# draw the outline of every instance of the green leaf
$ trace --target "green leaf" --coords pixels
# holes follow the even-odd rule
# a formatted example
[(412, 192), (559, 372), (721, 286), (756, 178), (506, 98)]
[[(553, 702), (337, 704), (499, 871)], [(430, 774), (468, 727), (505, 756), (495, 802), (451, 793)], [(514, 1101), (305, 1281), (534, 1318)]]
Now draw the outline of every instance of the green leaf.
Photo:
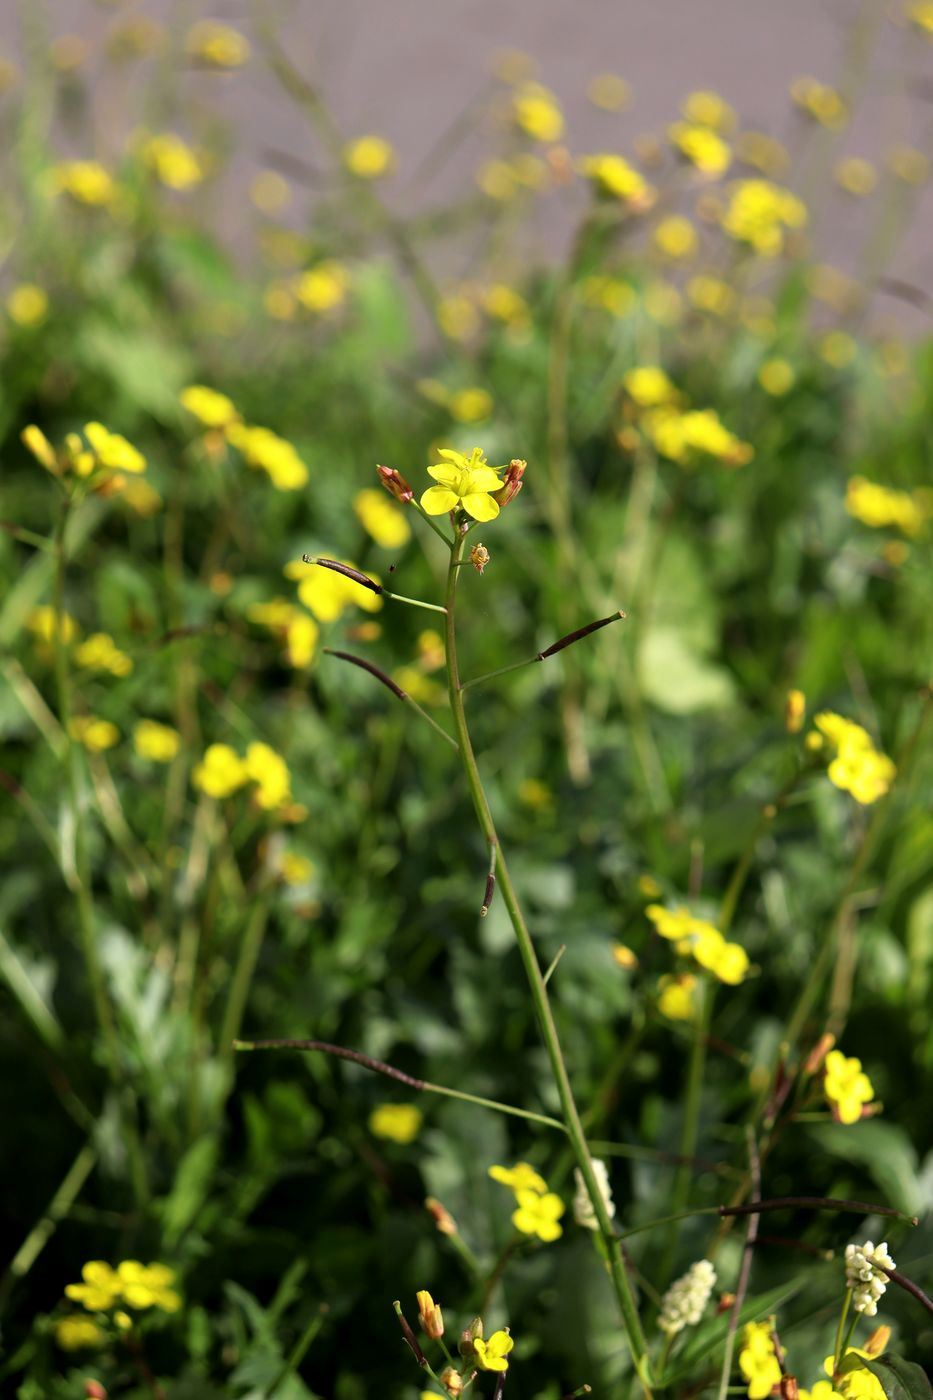
[[(704, 1360), (723, 1346), (729, 1326), (729, 1314), (725, 1313), (698, 1328), (697, 1335), (681, 1355), (675, 1359), (674, 1368), (664, 1375), (663, 1382), (666, 1387), (694, 1373)], [(812, 1275), (802, 1276), (788, 1284), (747, 1299), (740, 1310), (739, 1324), (769, 1316), (804, 1287)]]
[(178, 1170), (173, 1188), (163, 1205), (163, 1220), (165, 1240), (170, 1247), (174, 1245), (194, 1219), (207, 1197), (212, 1185), (218, 1154), (218, 1141), (212, 1134), (196, 1141), (183, 1157)]
[(840, 1373), (844, 1375), (862, 1369), (867, 1369), (878, 1379), (888, 1400), (929, 1400), (933, 1393), (930, 1382), (924, 1370), (917, 1364), (896, 1356), (884, 1356), (868, 1359), (850, 1351), (840, 1365)]
[(809, 1128), (809, 1135), (825, 1151), (847, 1162), (861, 1165), (875, 1182), (889, 1204), (909, 1215), (917, 1214), (921, 1194), (917, 1174), (916, 1152), (904, 1128), (881, 1119), (872, 1119), (851, 1125), (833, 1123), (814, 1125)]

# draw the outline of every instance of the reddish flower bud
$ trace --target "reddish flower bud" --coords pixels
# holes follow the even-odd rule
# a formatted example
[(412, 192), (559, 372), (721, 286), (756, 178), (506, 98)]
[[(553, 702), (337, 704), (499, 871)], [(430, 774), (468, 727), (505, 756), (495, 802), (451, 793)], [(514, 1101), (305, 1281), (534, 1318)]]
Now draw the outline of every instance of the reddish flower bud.
[(523, 483), (522, 479), (527, 466), (526, 460), (514, 459), (510, 461), (503, 481), (503, 485), (498, 491), (491, 493), (493, 499), (499, 504), (500, 508), (505, 507), (521, 490)]
[(392, 469), (379, 464), (376, 469), (381, 483), (389, 493), (405, 505), (413, 499), (413, 491), (405, 479), (396, 469)]
[(447, 1209), (436, 1198), (428, 1196), (425, 1201), (425, 1206), (432, 1217), (439, 1232), (446, 1235), (453, 1235), (457, 1233), (456, 1223)]
[(444, 1332), (444, 1325), (442, 1311), (439, 1305), (435, 1303), (430, 1293), (424, 1289), (416, 1293), (421, 1325), (426, 1335), (433, 1339), (438, 1339), (442, 1337)]
[(789, 1375), (784, 1375), (780, 1383), (780, 1392), (781, 1400), (798, 1400), (799, 1391), (797, 1379), (793, 1376)]
[(90, 1400), (108, 1400), (108, 1393), (100, 1382), (94, 1379), (87, 1379), (84, 1383), (85, 1396)]

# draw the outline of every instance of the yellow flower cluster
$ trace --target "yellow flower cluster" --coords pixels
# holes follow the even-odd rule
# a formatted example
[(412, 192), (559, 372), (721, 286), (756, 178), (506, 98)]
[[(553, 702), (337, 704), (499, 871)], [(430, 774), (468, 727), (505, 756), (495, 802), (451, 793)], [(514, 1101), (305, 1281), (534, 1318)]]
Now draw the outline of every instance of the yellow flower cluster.
[(279, 597), (266, 602), (251, 605), (247, 612), (249, 620), (268, 629), (280, 637), (284, 644), (288, 663), (296, 669), (301, 669), (309, 665), (313, 657), (319, 633), (318, 625), (308, 614), (286, 599)]
[(684, 100), (681, 106), (681, 112), (685, 120), (689, 123), (723, 133), (731, 131), (736, 125), (736, 112), (718, 93), (708, 90), (699, 90), (689, 94)]
[(548, 181), (548, 168), (539, 157), (526, 153), (519, 153), (510, 161), (495, 159), (487, 162), (477, 170), (476, 180), (481, 191), (490, 198), (499, 201), (507, 201), (523, 191), (540, 190)]
[(864, 524), (874, 528), (897, 527), (910, 536), (917, 535), (933, 510), (933, 492), (911, 492), (884, 487), (859, 475), (848, 479), (845, 503), (847, 512)]
[(344, 162), (348, 171), (358, 178), (367, 180), (377, 178), (389, 172), (395, 163), (395, 153), (391, 144), (383, 137), (371, 134), (359, 138), (348, 144), (344, 150)]
[(345, 300), (350, 283), (350, 276), (346, 267), (335, 259), (325, 259), (299, 274), (293, 281), (292, 290), (295, 298), (307, 310), (315, 314), (327, 313), (342, 305)]
[(383, 490), (367, 488), (358, 492), (353, 501), (353, 509), (363, 527), (377, 545), (383, 548), (396, 550), (402, 548), (411, 537), (411, 529), (403, 513), (392, 501)]
[(555, 95), (540, 84), (528, 82), (519, 88), (513, 97), (513, 117), (519, 128), (532, 138), (543, 143), (553, 143), (561, 139), (564, 129), (564, 117)]
[(240, 452), (249, 466), (265, 471), (276, 488), (283, 491), (299, 490), (308, 482), (308, 469), (293, 445), (267, 428), (247, 425), (234, 421), (226, 427), (227, 441)]
[(61, 163), (53, 167), (50, 176), (52, 190), (66, 194), (79, 203), (94, 207), (105, 207), (113, 204), (117, 194), (117, 188), (112, 176), (99, 162), (91, 160), (75, 160)]
[(240, 421), (240, 414), (229, 397), (211, 388), (201, 385), (191, 385), (183, 389), (179, 397), (181, 405), (207, 428), (219, 430), (224, 429)]
[(196, 787), (212, 798), (219, 799), (229, 796), (247, 783), (255, 784), (254, 794), (257, 803), (263, 810), (272, 811), (286, 806), (291, 800), (289, 771), (284, 759), (266, 743), (254, 742), (248, 746), (245, 757), (241, 758), (231, 746), (220, 743), (210, 745), (193, 771), (192, 780)]
[(715, 177), (724, 174), (731, 164), (732, 154), (729, 146), (716, 131), (707, 126), (685, 122), (676, 122), (669, 128), (668, 133), (671, 143), (680, 155), (703, 174)]
[(861, 805), (868, 805), (878, 800), (888, 791), (896, 776), (896, 767), (889, 757), (876, 749), (867, 731), (858, 724), (832, 712), (824, 712), (815, 716), (814, 723), (818, 732), (835, 748), (835, 756), (829, 764), (827, 772), (831, 782), (840, 789), (849, 792)]
[(727, 941), (721, 932), (708, 922), (697, 918), (684, 906), (672, 911), (659, 904), (652, 904), (646, 907), (646, 915), (662, 937), (675, 943), (679, 953), (692, 955), (698, 964), (715, 975), (719, 980), (730, 985), (737, 985), (743, 981), (749, 969), (749, 958), (741, 945)]
[(175, 134), (165, 133), (145, 137), (139, 143), (138, 150), (141, 161), (154, 175), (158, 181), (170, 189), (182, 191), (192, 188), (204, 180), (205, 168), (203, 160), (188, 144)]
[(411, 1143), (417, 1136), (422, 1126), (423, 1116), (420, 1109), (411, 1104), (387, 1104), (379, 1104), (369, 1115), (369, 1129), (375, 1136), (404, 1145)]
[(105, 633), (95, 633), (90, 635), (75, 649), (74, 658), (78, 666), (93, 671), (105, 671), (117, 677), (125, 677), (133, 671), (133, 660), (118, 648), (110, 635)]
[(90, 1261), (84, 1265), (81, 1272), (83, 1282), (66, 1285), (65, 1296), (77, 1302), (89, 1312), (105, 1312), (120, 1303), (137, 1310), (157, 1308), (167, 1312), (176, 1312), (181, 1306), (181, 1298), (174, 1287), (175, 1271), (161, 1263), (146, 1265), (134, 1260), (121, 1261), (115, 1270), (104, 1261)]
[(216, 20), (205, 19), (192, 26), (186, 37), (185, 48), (189, 57), (209, 67), (220, 69), (230, 69), (240, 67), (246, 63), (251, 52), (249, 43), (243, 35), (231, 27)]
[(715, 410), (711, 409), (681, 411), (671, 405), (665, 405), (647, 412), (641, 420), (645, 432), (660, 454), (681, 465), (690, 466), (699, 458), (712, 457), (729, 466), (738, 467), (746, 465), (754, 456), (754, 449), (724, 426)]
[(605, 153), (591, 155), (584, 158), (581, 165), (582, 172), (593, 184), (600, 194), (622, 201), (635, 210), (645, 210), (653, 204), (656, 198), (656, 192), (645, 180), (642, 174), (618, 154)]
[(834, 1049), (826, 1056), (824, 1078), (824, 1093), (836, 1119), (843, 1124), (854, 1124), (863, 1116), (863, 1108), (871, 1103), (874, 1095), (874, 1089), (868, 1076), (863, 1072), (861, 1061), (856, 1057), (846, 1057), (840, 1050)]
[(516, 1208), (512, 1216), (512, 1222), (521, 1233), (537, 1237), (544, 1242), (555, 1242), (563, 1232), (560, 1220), (565, 1212), (565, 1204), (556, 1193), (549, 1192), (545, 1181), (529, 1163), (519, 1162), (511, 1169), (497, 1164), (489, 1168), (489, 1177), (513, 1190), (516, 1202)]
[(841, 130), (848, 121), (848, 108), (843, 98), (835, 89), (809, 76), (804, 76), (795, 80), (791, 86), (790, 92), (793, 102), (804, 114), (821, 125), (832, 130)]
[(6, 310), (14, 323), (24, 328), (32, 328), (41, 324), (47, 318), (49, 302), (46, 292), (35, 283), (22, 283), (12, 289), (6, 300)]
[(176, 729), (151, 719), (143, 719), (135, 725), (133, 733), (133, 743), (136, 753), (142, 758), (153, 762), (168, 763), (174, 759), (180, 748), (181, 736)]
[(658, 988), (657, 1007), (661, 1014), (671, 1020), (692, 1021), (696, 1013), (696, 995), (697, 979), (693, 974), (682, 973), (671, 975), (664, 975), (659, 979)]
[(664, 370), (657, 366), (646, 365), (634, 367), (623, 376), (623, 386), (626, 392), (639, 407), (652, 408), (671, 403), (678, 399), (677, 390)]
[(750, 245), (757, 253), (768, 256), (780, 253), (784, 245), (785, 230), (802, 228), (807, 222), (807, 209), (800, 199), (784, 188), (764, 179), (756, 178), (737, 182), (731, 191), (729, 202), (722, 217), (722, 227), (733, 239)]
[[(320, 623), (328, 623), (338, 620), (347, 607), (357, 606), (368, 612), (378, 612), (383, 604), (380, 596), (337, 571), (296, 560), (286, 565), (284, 571), (286, 578), (298, 581), (298, 598)], [(367, 576), (379, 582), (376, 575), (369, 572)], [(337, 560), (349, 567), (355, 567), (344, 560)]]
[(49, 605), (41, 605), (31, 610), (26, 624), (40, 642), (47, 645), (53, 644), (60, 638), (65, 645), (69, 645), (77, 635), (78, 627), (73, 617), (66, 612), (59, 613), (55, 608)]
[(104, 752), (117, 744), (120, 738), (119, 730), (111, 721), (95, 716), (82, 715), (72, 717), (68, 725), (69, 736), (92, 753)]
[(747, 1323), (743, 1329), (742, 1344), (739, 1353), (739, 1368), (747, 1383), (747, 1394), (750, 1400), (763, 1400), (781, 1383), (782, 1375), (781, 1368), (776, 1356), (771, 1321)]

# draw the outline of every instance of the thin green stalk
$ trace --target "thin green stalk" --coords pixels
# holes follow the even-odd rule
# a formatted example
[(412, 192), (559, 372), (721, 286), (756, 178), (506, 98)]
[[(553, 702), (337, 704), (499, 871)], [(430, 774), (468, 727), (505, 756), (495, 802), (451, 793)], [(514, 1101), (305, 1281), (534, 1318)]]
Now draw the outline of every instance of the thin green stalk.
[(447, 610), (441, 605), (434, 604), (402, 595), (393, 593), (383, 587), (380, 592), (382, 596), (408, 605), (439, 613), (443, 613)]
[(845, 1351), (844, 1336), (846, 1322), (853, 1296), (853, 1289), (847, 1288), (837, 1327), (834, 1349), (833, 1370), (833, 1377), (837, 1374), (841, 1358)]
[[(684, 1209), (694, 1172), (687, 1159), (694, 1158), (696, 1150), (707, 1044), (715, 988), (709, 978), (701, 977), (699, 983), (701, 1002), (695, 1022), (685, 1090), (683, 1119), (678, 1154), (681, 1160), (676, 1173), (672, 1190), (671, 1201), (676, 1213)], [(676, 1252), (677, 1234), (672, 1229), (668, 1236), (660, 1278), (663, 1284), (668, 1281), (672, 1273)]]
[(455, 606), (459, 564), (463, 546), (463, 535), (459, 533), (452, 547), (446, 592), (446, 652), (450, 703), (464, 771), (476, 815), (488, 845), (496, 849), (496, 866), (500, 891), (511, 920), (562, 1109), (563, 1119), (574, 1149), (574, 1155), (595, 1214), (635, 1368), (647, 1397), (651, 1395), (646, 1342), (622, 1252), (595, 1174), (593, 1162), (580, 1119), (541, 969), (511, 878), (494, 823), (474, 753), (465, 714), (459, 671), (455, 622)]
[(326, 1309), (324, 1307), (310, 1318), (305, 1328), (292, 1349), (281, 1369), (263, 1392), (263, 1400), (271, 1400), (282, 1385), (297, 1369), (311, 1345), (323, 1327)]
[(40, 1220), (35, 1224), (11, 1261), (0, 1284), (0, 1307), (4, 1306), (14, 1284), (26, 1275), (60, 1223), (67, 1215), (95, 1166), (98, 1156), (96, 1148), (90, 1143), (86, 1143), (79, 1152)]
[(233, 1056), (236, 1038), (239, 1034), (253, 976), (264, 938), (272, 900), (273, 887), (270, 885), (256, 897), (252, 913), (243, 936), (235, 966), (220, 1034), (219, 1053), (222, 1060), (228, 1060)]

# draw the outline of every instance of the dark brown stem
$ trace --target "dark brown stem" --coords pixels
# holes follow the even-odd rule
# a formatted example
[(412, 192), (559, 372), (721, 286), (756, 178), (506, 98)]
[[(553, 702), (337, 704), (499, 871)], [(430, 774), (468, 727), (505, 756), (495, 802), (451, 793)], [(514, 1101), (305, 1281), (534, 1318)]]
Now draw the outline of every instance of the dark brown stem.
[(608, 617), (590, 623), (564, 636), (547, 648), (537, 654), (536, 660), (541, 661), (560, 652), (567, 647), (596, 631), (618, 620), (626, 619), (626, 614), (621, 608)]
[(419, 1365), (423, 1368), (427, 1366), (427, 1360), (413, 1331), (402, 1311), (400, 1302), (396, 1300), (393, 1304), (405, 1340)]
[(847, 1211), (864, 1214), (879, 1214), (905, 1220), (914, 1225), (919, 1223), (917, 1217), (907, 1215), (895, 1209), (877, 1204), (845, 1199), (799, 1196), (788, 1196), (750, 1201), (743, 1204), (717, 1207), (720, 1217), (753, 1215), (767, 1211), (789, 1209), (809, 1209)]
[(893, 1281), (919, 1301), (929, 1312), (933, 1313), (933, 1301), (910, 1279), (895, 1269), (890, 1269), (876, 1262), (874, 1266), (889, 1277)]
[(396, 697), (403, 701), (407, 701), (410, 696), (387, 673), (370, 661), (357, 655), (330, 648), (324, 648), (324, 653), (345, 661), (366, 671), (388, 688)]
[(401, 1071), (386, 1063), (358, 1051), (316, 1040), (284, 1038), (249, 1041), (233, 1040), (233, 1048), (238, 1051), (246, 1051), (272, 1049), (290, 1049), (321, 1052), (356, 1063), (369, 1070), (384, 1075), (419, 1091), (425, 1091), (429, 1087), (427, 1082)]
[(306, 564), (313, 564), (336, 572), (350, 579), (378, 595), (383, 593), (383, 586), (360, 571), (338, 561), (325, 558), (318, 558), (303, 554), (302, 561)]

